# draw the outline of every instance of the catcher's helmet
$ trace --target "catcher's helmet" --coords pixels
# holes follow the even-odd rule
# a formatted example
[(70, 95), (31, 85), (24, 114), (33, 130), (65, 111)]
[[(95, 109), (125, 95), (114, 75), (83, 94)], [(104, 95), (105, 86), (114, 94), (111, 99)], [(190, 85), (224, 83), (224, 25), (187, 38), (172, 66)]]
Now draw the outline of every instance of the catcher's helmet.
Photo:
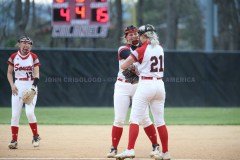
[(28, 42), (32, 45), (33, 45), (33, 41), (27, 36), (22, 36), (18, 39), (18, 43), (24, 42)]
[(138, 31), (139, 35), (141, 35), (147, 32), (156, 32), (155, 28), (153, 28), (155, 27), (149, 24), (145, 25), (144, 25), (140, 27), (139, 27)]
[(124, 31), (125, 35), (125, 38), (129, 32), (130, 33), (138, 32), (138, 31), (137, 27), (136, 27), (132, 25), (131, 25), (127, 27), (126, 27)]

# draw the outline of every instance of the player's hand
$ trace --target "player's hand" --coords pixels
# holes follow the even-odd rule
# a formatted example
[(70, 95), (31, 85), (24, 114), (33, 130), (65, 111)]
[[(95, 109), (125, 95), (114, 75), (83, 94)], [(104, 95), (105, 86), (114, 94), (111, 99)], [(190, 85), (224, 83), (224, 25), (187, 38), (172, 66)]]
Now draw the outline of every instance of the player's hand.
[(11, 87), (12, 93), (14, 95), (18, 95), (18, 91), (17, 87), (13, 84)]
[(31, 90), (35, 91), (36, 93), (36, 89), (37, 89), (34, 85), (32, 85)]

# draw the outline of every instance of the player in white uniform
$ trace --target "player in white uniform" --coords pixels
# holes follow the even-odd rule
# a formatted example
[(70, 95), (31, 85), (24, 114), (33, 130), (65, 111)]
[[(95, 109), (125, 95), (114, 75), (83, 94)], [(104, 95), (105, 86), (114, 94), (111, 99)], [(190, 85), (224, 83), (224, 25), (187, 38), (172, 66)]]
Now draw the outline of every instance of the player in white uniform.
[[(19, 50), (12, 54), (8, 60), (8, 66), (7, 77), (11, 87), (12, 93), (12, 112), (11, 125), (12, 139), (8, 146), (10, 150), (11, 149), (17, 149), (18, 144), (17, 141), (18, 140), (19, 122), (21, 111), (23, 106), (22, 95), (24, 91), (29, 89), (33, 89), (37, 92), (37, 86), (39, 79), (39, 67), (40, 63), (37, 55), (31, 52), (33, 42), (29, 37), (23, 36), (18, 40), (17, 46), (18, 44)], [(37, 125), (37, 120), (34, 112), (37, 99), (37, 94), (36, 94), (31, 104), (25, 104), (25, 109), (29, 124), (33, 134), (33, 138), (32, 143), (34, 147), (38, 147), (40, 139), (38, 132)], [(14, 83), (13, 76), (13, 71), (15, 74), (15, 81)]]
[[(117, 80), (115, 84), (114, 95), (114, 112), (115, 116), (114, 121), (112, 128), (112, 146), (110, 151), (107, 155), (108, 158), (114, 158), (117, 153), (117, 149), (123, 130), (123, 126), (125, 123), (126, 118), (129, 106), (130, 106), (130, 102), (134, 94), (137, 87), (137, 84), (132, 84), (127, 81), (122, 73), (123, 70), (120, 67), (128, 56), (130, 55), (132, 51), (136, 49), (139, 41), (138, 29), (136, 27), (132, 26), (128, 26), (125, 30), (125, 34), (123, 38), (123, 42), (127, 45), (119, 47), (118, 51), (119, 69)], [(148, 107), (146, 107), (143, 114), (143, 118), (140, 123), (144, 128), (145, 133), (146, 133), (150, 140), (152, 144), (153, 150), (150, 154), (152, 157), (159, 153), (159, 145), (157, 142), (157, 136), (155, 128), (149, 116), (149, 111)]]
[(133, 98), (132, 110), (131, 111), (130, 120), (129, 135), (128, 148), (123, 152), (115, 156), (118, 158), (135, 158), (134, 146), (139, 132), (139, 123), (143, 120), (145, 111), (149, 104), (154, 119), (155, 125), (157, 128), (162, 145), (162, 151), (157, 159), (170, 160), (170, 155), (168, 151), (168, 134), (164, 119), (164, 111), (165, 95), (166, 97), (164, 83), (162, 80), (164, 68), (164, 55), (163, 48), (159, 44), (158, 37), (153, 26), (151, 25), (144, 25), (139, 28), (140, 39), (142, 46), (138, 48), (134, 51), (132, 53), (121, 66), (121, 69), (126, 70), (133, 62), (139, 62), (140, 64), (138, 67), (140, 80), (135, 94)]

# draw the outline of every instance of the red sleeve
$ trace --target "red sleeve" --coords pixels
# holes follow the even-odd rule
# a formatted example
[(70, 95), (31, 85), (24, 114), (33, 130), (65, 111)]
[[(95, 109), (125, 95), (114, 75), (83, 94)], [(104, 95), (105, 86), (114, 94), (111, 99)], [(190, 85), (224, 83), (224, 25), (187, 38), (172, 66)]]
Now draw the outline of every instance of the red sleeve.
[(138, 57), (136, 57), (138, 62), (141, 63), (142, 63), (143, 58), (145, 53), (146, 47), (147, 49), (148, 44), (146, 41), (142, 46), (136, 49), (137, 54), (138, 52)]
[(39, 66), (41, 65), (37, 55), (33, 53), (31, 53), (33, 59), (34, 67)]
[(17, 52), (12, 54), (11, 55), (8, 60), (7, 62), (8, 64), (13, 66), (14, 64), (14, 60), (17, 54)]
[[(124, 51), (130, 51), (129, 47), (126, 46), (121, 48), (121, 49), (119, 49), (119, 51), (118, 51), (118, 60), (124, 59), (124, 58), (121, 56), (121, 53), (123, 53)], [(126, 58), (125, 59), (126, 59)]]

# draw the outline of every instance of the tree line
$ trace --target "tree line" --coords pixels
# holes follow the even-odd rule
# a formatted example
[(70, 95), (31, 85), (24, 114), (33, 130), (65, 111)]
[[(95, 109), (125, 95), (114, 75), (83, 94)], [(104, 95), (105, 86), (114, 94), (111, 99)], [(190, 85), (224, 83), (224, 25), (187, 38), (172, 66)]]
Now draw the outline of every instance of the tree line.
[[(73, 48), (117, 48), (121, 43), (121, 38), (125, 27), (132, 24), (139, 26), (146, 24), (151, 24), (155, 26), (162, 46), (167, 49), (180, 50), (204, 50), (205, 34), (205, 25), (206, 17), (205, 12), (206, 8), (204, 1), (194, 0), (140, 0), (136, 1), (108, 0), (109, 4), (110, 20), (110, 26), (107, 38), (52, 38), (51, 35), (52, 30), (51, 25), (51, 4), (41, 4), (37, 3), (33, 0), (2, 0), (0, 3), (0, 47), (14, 47), (17, 38), (22, 35), (29, 35), (34, 41), (34, 46), (38, 48), (62, 48), (66, 47)], [(213, 37), (214, 50), (240, 50), (240, 0), (213, 0), (214, 6), (216, 6), (216, 21), (217, 25), (215, 33)], [(127, 18), (123, 15), (128, 15)]]

